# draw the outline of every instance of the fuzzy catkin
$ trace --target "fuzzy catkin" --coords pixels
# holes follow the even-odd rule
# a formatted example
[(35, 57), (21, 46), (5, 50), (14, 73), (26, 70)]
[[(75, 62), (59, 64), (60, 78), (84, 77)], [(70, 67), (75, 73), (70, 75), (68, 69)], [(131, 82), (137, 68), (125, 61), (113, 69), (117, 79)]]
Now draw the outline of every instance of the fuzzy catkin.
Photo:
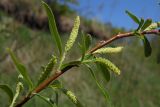
[(49, 62), (46, 66), (45, 68), (44, 66), (44, 69), (41, 75), (40, 76), (38, 83), (39, 84), (45, 80), (49, 75), (51, 73), (54, 66), (57, 62), (57, 58), (54, 56), (53, 55)]
[(78, 102), (77, 98), (76, 97), (73, 92), (69, 91), (67, 91), (66, 94), (72, 101), (73, 103), (77, 104)]
[(66, 44), (65, 48), (65, 52), (68, 52), (66, 51), (70, 50), (74, 43), (77, 37), (80, 24), (80, 18), (78, 15), (75, 20), (74, 25), (69, 38)]
[(95, 54), (100, 54), (113, 53), (117, 53), (122, 51), (123, 47), (114, 47), (116, 48), (110, 47), (106, 47), (108, 48), (101, 48), (97, 50), (94, 52), (92, 53)]
[(120, 71), (118, 67), (117, 67), (110, 61), (106, 59), (102, 58), (98, 57), (100, 58), (96, 58), (95, 61), (103, 64), (107, 66), (108, 69), (114, 72), (118, 75), (120, 75)]

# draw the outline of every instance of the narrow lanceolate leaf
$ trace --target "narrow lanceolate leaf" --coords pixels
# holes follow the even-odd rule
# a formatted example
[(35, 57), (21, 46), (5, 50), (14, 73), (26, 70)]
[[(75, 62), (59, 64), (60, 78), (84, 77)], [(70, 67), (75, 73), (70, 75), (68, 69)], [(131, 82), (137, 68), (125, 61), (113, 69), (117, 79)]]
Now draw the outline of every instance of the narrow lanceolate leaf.
[(48, 17), (49, 23), (49, 27), (51, 32), (52, 38), (53, 36), (54, 41), (56, 44), (58, 48), (60, 55), (62, 55), (62, 44), (61, 39), (58, 32), (56, 25), (55, 19), (51, 9), (46, 3), (42, 1), (42, 3), (46, 11)]
[(92, 39), (91, 36), (92, 35), (87, 34), (87, 35), (82, 32), (82, 42), (83, 43), (79, 44), (80, 49), (82, 54), (81, 61), (83, 60), (86, 53), (86, 50), (87, 52), (89, 48), (91, 44)]
[(107, 68), (112, 71), (119, 75), (120, 75), (120, 71), (118, 67), (117, 67), (110, 61), (106, 59), (99, 57), (100, 58), (96, 58), (95, 61), (96, 62), (101, 63), (105, 65), (106, 65)]
[(71, 61), (71, 62), (64, 64), (61, 66), (61, 71), (65, 71), (73, 67), (79, 66), (81, 63), (81, 61)]
[(145, 31), (150, 30), (156, 29), (160, 27), (160, 22), (156, 22), (158, 23), (153, 23), (145, 29)]
[(108, 67), (105, 67), (107, 66), (101, 63), (96, 63), (98, 70), (100, 70), (101, 71), (103, 76), (108, 83), (110, 80), (110, 73), (108, 69)]
[(58, 80), (54, 80), (56, 81), (52, 81), (54, 82), (50, 85), (49, 85), (52, 89), (56, 90), (54, 89), (58, 89), (62, 88), (62, 83)]
[(95, 54), (102, 54), (113, 53), (117, 53), (122, 51), (123, 47), (114, 47), (116, 48), (110, 47), (106, 47), (108, 48), (101, 48), (97, 50), (94, 52), (92, 53)]
[(83, 107), (83, 106), (79, 101), (73, 92), (72, 92), (68, 90), (63, 88), (63, 89), (60, 90), (73, 102), (76, 106), (77, 107)]
[(126, 12), (131, 19), (136, 23), (139, 24), (140, 22), (138, 18), (134, 15), (128, 11), (126, 11)]
[(52, 96), (52, 100), (51, 101), (55, 103), (56, 106), (58, 106), (59, 99), (59, 95), (58, 90), (61, 90), (62, 86), (62, 83), (58, 80), (54, 80), (56, 81), (52, 81), (54, 82), (48, 86), (50, 87), (54, 90), (55, 94), (54, 95), (54, 100)]
[(85, 48), (86, 52), (88, 50), (91, 44), (92, 38), (90, 34), (86, 34), (88, 35), (84, 35)]
[(40, 76), (39, 81), (38, 79), (38, 84), (42, 83), (50, 74), (51, 73), (54, 66), (57, 62), (57, 60), (55, 56), (52, 56), (52, 57), (49, 62), (46, 66), (45, 68), (44, 66), (44, 70), (43, 70), (41, 75)]
[(37, 96), (49, 105), (49, 107), (54, 107), (54, 103), (53, 105), (50, 99), (50, 98), (42, 96), (42, 95), (35, 93), (36, 97)]
[(151, 55), (152, 51), (151, 45), (150, 44), (147, 38), (143, 35), (142, 36), (143, 38), (142, 39), (144, 47), (144, 52), (146, 57), (149, 57)]
[(111, 107), (111, 102), (110, 97), (108, 93), (105, 89), (98, 81), (94, 73), (94, 72), (89, 65), (86, 65), (89, 69), (93, 78), (96, 83), (96, 84), (98, 87), (100, 91), (103, 95), (105, 99), (107, 104), (109, 104), (109, 107)]
[(151, 25), (152, 21), (151, 19), (147, 19), (141, 29), (143, 31), (148, 27)]
[(75, 20), (74, 25), (69, 38), (66, 44), (65, 48), (65, 52), (68, 52), (70, 50), (74, 43), (77, 37), (80, 24), (80, 19), (78, 15)]
[(4, 85), (0, 84), (0, 89), (2, 89), (9, 97), (10, 103), (13, 99), (13, 94), (12, 90), (8, 85)]
[(140, 31), (142, 26), (143, 26), (144, 22), (144, 19), (142, 17), (141, 20), (140, 20), (138, 28), (137, 27), (136, 31)]
[(26, 69), (24, 65), (20, 63), (14, 54), (10, 49), (7, 49), (16, 67), (19, 72), (23, 77), (24, 79), (27, 83), (31, 91), (32, 87), (33, 89), (33, 84)]
[(14, 106), (16, 102), (16, 100), (18, 97), (23, 88), (23, 84), (20, 82), (17, 83), (16, 92), (12, 101), (11, 105), (8, 107), (14, 107)]

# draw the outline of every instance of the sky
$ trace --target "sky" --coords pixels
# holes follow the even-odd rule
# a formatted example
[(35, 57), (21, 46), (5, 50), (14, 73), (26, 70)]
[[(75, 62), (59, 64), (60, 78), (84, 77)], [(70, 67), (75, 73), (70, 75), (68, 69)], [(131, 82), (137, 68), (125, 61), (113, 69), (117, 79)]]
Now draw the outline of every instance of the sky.
[(128, 29), (133, 29), (137, 27), (137, 25), (126, 15), (125, 10), (127, 10), (134, 14), (140, 18), (144, 18), (145, 19), (150, 18), (154, 20), (152, 21), (160, 21), (160, 0), (78, 0), (79, 4), (78, 6), (72, 6), (74, 10), (75, 10), (82, 16), (84, 16), (88, 18), (95, 19), (103, 23), (107, 23), (109, 22), (115, 27), (122, 27)]

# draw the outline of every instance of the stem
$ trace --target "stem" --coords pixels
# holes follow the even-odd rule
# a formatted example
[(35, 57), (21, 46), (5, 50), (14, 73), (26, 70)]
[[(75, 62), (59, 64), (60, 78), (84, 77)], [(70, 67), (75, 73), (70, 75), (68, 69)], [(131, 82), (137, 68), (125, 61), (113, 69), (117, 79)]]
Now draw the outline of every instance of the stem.
[[(125, 33), (116, 35), (112, 37), (111, 38), (104, 41), (103, 42), (103, 43), (98, 44), (93, 48), (89, 51), (88, 52), (88, 53), (92, 53), (98, 49), (102, 48), (103, 46), (107, 45), (112, 42), (118, 39), (124, 38), (127, 37), (135, 36), (134, 33), (135, 32), (128, 32), (130, 33)], [(156, 34), (156, 35), (160, 34), (160, 30), (149, 30), (151, 31), (146, 31), (140, 32), (141, 34)], [(152, 36), (153, 36), (154, 35), (152, 35)]]
[[(47, 87), (50, 83), (58, 78), (64, 73), (73, 67), (75, 67), (75, 65), (71, 65), (73, 66), (69, 66), (60, 71), (57, 72), (43, 82), (33, 90), (31, 94), (30, 94), (25, 97), (18, 103), (17, 104), (15, 107), (21, 107), (34, 96), (34, 93), (38, 93)], [(102, 43), (97, 44), (97, 45), (90, 50), (89, 49), (88, 53), (92, 53), (98, 49), (102, 48), (103, 46), (107, 45), (112, 42), (119, 39), (127, 37), (135, 36), (134, 33), (135, 32), (128, 32), (130, 33), (125, 33), (116, 35), (107, 40), (106, 40)], [(149, 30), (151, 31), (146, 31), (140, 32), (141, 34), (156, 34), (156, 35), (160, 34), (160, 30)], [(153, 36), (155, 35), (151, 35)]]

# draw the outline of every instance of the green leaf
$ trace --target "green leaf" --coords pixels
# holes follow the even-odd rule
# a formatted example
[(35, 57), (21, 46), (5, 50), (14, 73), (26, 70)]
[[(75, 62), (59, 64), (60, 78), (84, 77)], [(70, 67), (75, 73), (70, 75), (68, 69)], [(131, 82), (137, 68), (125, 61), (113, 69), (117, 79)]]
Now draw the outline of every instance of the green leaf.
[(141, 29), (143, 31), (152, 24), (152, 20), (151, 19), (147, 19)]
[(19, 95), (23, 88), (23, 84), (20, 82), (17, 83), (16, 92), (13, 98), (11, 105), (8, 107), (14, 107), (14, 106)]
[(77, 98), (74, 93), (66, 89), (62, 88), (61, 91), (73, 102), (76, 106), (77, 107), (83, 107), (83, 106)]
[(13, 94), (12, 90), (8, 85), (4, 85), (0, 84), (0, 89), (1, 89), (9, 96), (10, 102), (13, 100)]
[(144, 52), (146, 57), (149, 57), (151, 55), (152, 51), (151, 45), (150, 44), (147, 38), (143, 35), (140, 37), (144, 37), (142, 39), (144, 47)]
[(92, 54), (86, 54), (84, 57), (83, 61), (81, 62), (84, 63), (88, 63), (95, 62), (95, 56)]
[(144, 20), (145, 19), (141, 18), (139, 25), (136, 31), (140, 31), (142, 26), (143, 26), (144, 22)]
[(85, 65), (88, 67), (93, 78), (96, 83), (96, 84), (98, 87), (100, 91), (103, 95), (105, 99), (107, 104), (109, 104), (110, 107), (111, 107), (111, 102), (110, 97), (108, 93), (105, 89), (98, 81), (92, 69), (89, 65)]
[(51, 101), (50, 98), (46, 97), (45, 97), (37, 93), (34, 94), (37, 96), (45, 102), (51, 107), (54, 107), (54, 103), (53, 105)]
[(101, 48), (97, 50), (94, 52), (92, 53), (95, 54), (100, 54), (113, 53), (117, 53), (122, 51), (123, 47), (113, 47), (115, 48), (111, 47), (106, 47), (108, 48)]
[(64, 64), (61, 66), (61, 71), (65, 71), (75, 66), (79, 66), (81, 63), (81, 61), (71, 61), (71, 62)]
[(56, 81), (52, 81), (54, 82), (50, 85), (49, 86), (53, 89), (58, 89), (62, 88), (62, 83), (58, 80), (54, 80)]
[(103, 76), (108, 83), (110, 80), (110, 73), (108, 69), (109, 68), (104, 65), (105, 64), (100, 63), (96, 63), (98, 70), (100, 70), (101, 71)]
[(92, 38), (91, 39), (91, 35), (87, 34), (87, 36), (83, 31), (82, 34), (82, 41), (81, 46), (79, 43), (79, 46), (81, 50), (82, 55), (81, 60), (82, 61), (83, 60), (87, 50), (88, 50), (91, 44)]
[(128, 11), (126, 9), (126, 12), (131, 19), (136, 23), (139, 24), (140, 22), (138, 18), (134, 15)]
[(83, 44), (82, 45), (78, 43), (78, 45), (80, 49), (82, 55), (81, 60), (82, 61), (83, 61), (85, 54), (85, 48)]
[(32, 87), (33, 89), (33, 84), (26, 69), (24, 65), (20, 63), (16, 57), (15, 56), (13, 52), (8, 48), (7, 50), (9, 53), (16, 67), (19, 72), (23, 77), (27, 83), (31, 91)]
[(80, 24), (80, 19), (78, 15), (75, 20), (74, 25), (69, 38), (66, 44), (65, 48), (65, 52), (68, 52), (70, 50), (74, 43), (77, 37)]
[(46, 66), (45, 68), (44, 66), (44, 70), (43, 70), (41, 75), (40, 76), (39, 80), (38, 81), (38, 85), (44, 81), (50, 74), (51, 73), (54, 66), (57, 62), (57, 58), (54, 56), (53, 55), (49, 62)]
[(91, 44), (92, 40), (92, 38), (90, 34), (86, 34), (88, 35), (85, 35), (85, 42), (86, 52), (88, 50)]
[(58, 90), (59, 90), (63, 87), (61, 82), (58, 80), (56, 80), (52, 82), (53, 83), (48, 86), (53, 89), (55, 93), (54, 99), (52, 100), (58, 107), (58, 100), (59, 102), (58, 98), (59, 100)]
[(49, 26), (51, 33), (52, 37), (54, 40), (54, 41), (56, 44), (58, 48), (60, 55), (62, 55), (62, 44), (61, 39), (58, 32), (56, 25), (55, 19), (51, 9), (46, 3), (42, 1), (42, 3), (46, 11), (48, 18), (49, 22)]
[(145, 31), (150, 30), (156, 29), (160, 27), (160, 22), (155, 22), (157, 23), (153, 23), (145, 29)]

